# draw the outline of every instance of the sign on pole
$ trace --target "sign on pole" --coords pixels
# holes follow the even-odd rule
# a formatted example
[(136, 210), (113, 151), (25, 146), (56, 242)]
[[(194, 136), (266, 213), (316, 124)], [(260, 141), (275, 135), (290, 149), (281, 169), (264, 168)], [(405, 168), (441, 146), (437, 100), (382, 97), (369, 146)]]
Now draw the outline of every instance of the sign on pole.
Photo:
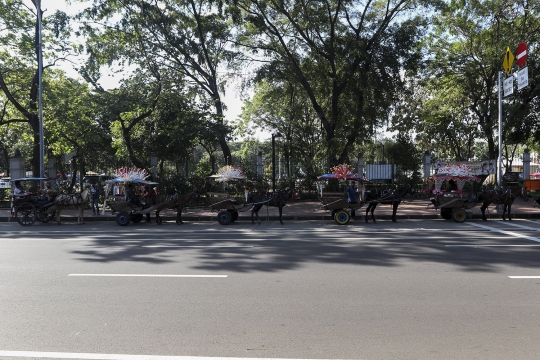
[(528, 86), (528, 67), (526, 67), (518, 71), (518, 90), (520, 90), (525, 87)]
[(504, 80), (503, 86), (504, 88), (504, 97), (508, 96), (513, 94), (513, 90), (514, 86), (513, 87), (514, 82), (514, 78), (512, 75)]
[(526, 43), (522, 42), (518, 45), (518, 47), (516, 53), (516, 60), (518, 67), (522, 67), (526, 64), (527, 58), (528, 53)]
[(514, 58), (514, 56), (510, 50), (510, 49), (508, 46), (506, 52), (503, 62), (503, 67), (506, 72), (507, 75), (510, 75), (511, 68), (513, 64)]

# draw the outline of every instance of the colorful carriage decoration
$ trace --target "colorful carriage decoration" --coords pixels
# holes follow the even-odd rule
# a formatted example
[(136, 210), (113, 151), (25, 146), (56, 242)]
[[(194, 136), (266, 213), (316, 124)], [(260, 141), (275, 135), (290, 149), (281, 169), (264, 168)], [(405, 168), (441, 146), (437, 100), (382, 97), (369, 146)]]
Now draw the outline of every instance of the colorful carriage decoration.
[[(265, 204), (272, 200), (272, 196), (260, 202), (248, 202), (247, 191), (242, 198), (242, 196), (233, 196), (226, 192), (207, 192), (206, 197), (210, 205), (211, 212), (217, 212), (217, 220), (222, 225), (227, 225), (236, 221), (239, 216), (239, 212), (243, 212), (251, 210), (254, 205)], [(226, 165), (220, 168), (216, 174), (209, 177), (217, 182), (228, 184), (232, 182), (237, 182), (241, 183), (247, 181), (247, 177), (241, 168), (237, 166)]]
[[(117, 223), (121, 226), (127, 226), (130, 222), (137, 223), (141, 222), (144, 218), (144, 215), (149, 214), (155, 211), (156, 213), (162, 210), (167, 204), (165, 203), (151, 205), (147, 205), (139, 203), (134, 203), (127, 200), (129, 199), (111, 201), (107, 202), (107, 195), (114, 184), (122, 184), (127, 185), (131, 184), (156, 186), (159, 183), (146, 180), (149, 176), (149, 175), (145, 169), (133, 168), (124, 167), (116, 170), (114, 174), (115, 178), (106, 181), (105, 200), (103, 207), (104, 208), (108, 205), (113, 215), (116, 215), (117, 219)], [(161, 223), (160, 217), (156, 215), (156, 222)]]
[[(434, 209), (439, 210), (440, 208), (441, 217), (445, 219), (452, 219), (459, 223), (464, 222), (467, 217), (467, 210), (477, 205), (474, 186), (469, 186), (466, 192), (464, 189), (467, 183), (472, 184), (482, 182), (482, 177), (473, 174), (468, 165), (460, 163), (455, 163), (438, 169), (438, 173), (433, 176), (435, 188), (432, 193), (436, 196), (430, 199)], [(457, 185), (455, 189), (449, 189), (445, 192), (441, 189), (444, 182)]]
[[(318, 193), (319, 199), (324, 209), (330, 211), (333, 219), (340, 225), (344, 225), (348, 223), (351, 217), (352, 212), (361, 208), (365, 204), (361, 201), (354, 203), (349, 203), (345, 192), (333, 193), (323, 192), (323, 184), (319, 181), (318, 188)], [(360, 176), (352, 172), (352, 166), (347, 164), (341, 164), (332, 168), (330, 174), (325, 174), (317, 177), (317, 179), (321, 181), (325, 180), (336, 181), (355, 181), (361, 183), (364, 179)]]

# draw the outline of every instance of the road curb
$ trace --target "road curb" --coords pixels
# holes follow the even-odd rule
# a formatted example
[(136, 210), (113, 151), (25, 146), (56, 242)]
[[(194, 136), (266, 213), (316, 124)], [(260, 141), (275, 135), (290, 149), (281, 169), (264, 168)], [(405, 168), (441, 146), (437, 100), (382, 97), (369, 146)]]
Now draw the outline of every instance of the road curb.
[[(307, 216), (282, 216), (283, 221), (334, 221), (330, 215), (309, 215)], [(425, 214), (409, 215), (397, 215), (397, 220), (428, 220), (443, 219), (439, 214)], [(217, 216), (202, 215), (200, 216), (182, 216), (182, 221), (187, 222), (217, 222)], [(116, 222), (116, 217), (112, 216), (84, 216), (84, 222)], [(540, 219), (540, 214), (516, 214), (512, 213), (512, 219)], [(77, 216), (62, 216), (62, 222), (77, 222)], [(261, 222), (270, 221), (279, 221), (279, 216), (271, 216), (267, 217), (261, 217)], [(161, 216), (162, 222), (175, 222), (177, 217), (171, 216)], [(14, 217), (0, 217), (0, 222), (18, 222)], [(487, 215), (488, 220), (498, 220), (502, 219), (502, 214)], [(375, 220), (391, 220), (391, 215), (376, 215)], [(251, 217), (240, 217), (238, 221), (245, 222), (251, 222)], [(481, 215), (473, 214), (472, 217), (473, 220), (482, 220)], [(364, 216), (356, 217), (356, 222), (364, 222)], [(154, 216), (152, 222), (155, 222)], [(56, 222), (53, 219), (52, 223)]]

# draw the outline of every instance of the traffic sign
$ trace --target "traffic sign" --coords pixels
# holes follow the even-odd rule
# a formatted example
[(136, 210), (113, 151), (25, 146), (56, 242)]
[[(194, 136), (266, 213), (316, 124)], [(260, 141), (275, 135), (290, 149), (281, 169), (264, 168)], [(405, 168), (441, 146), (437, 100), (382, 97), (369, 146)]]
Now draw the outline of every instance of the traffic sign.
[(510, 50), (510, 49), (508, 46), (506, 52), (503, 62), (503, 67), (506, 72), (507, 76), (508, 74), (509, 76), (514, 59), (514, 56)]
[(519, 67), (523, 67), (526, 63), (527, 57), (527, 47), (525, 43), (523, 42), (522, 42), (518, 45), (516, 53), (516, 60), (517, 64)]

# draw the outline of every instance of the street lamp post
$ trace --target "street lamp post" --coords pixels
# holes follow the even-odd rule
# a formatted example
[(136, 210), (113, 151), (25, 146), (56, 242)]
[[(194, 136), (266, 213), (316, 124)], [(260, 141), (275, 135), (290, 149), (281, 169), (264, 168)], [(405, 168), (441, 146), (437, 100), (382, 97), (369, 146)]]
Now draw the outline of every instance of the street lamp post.
[(382, 141), (381, 139), (382, 151), (382, 164), (383, 162), (382, 168), (380, 165), (379, 168), (382, 169), (382, 174), (381, 178), (382, 178), (384, 183), (386, 183), (386, 170), (385, 153), (384, 148), (385, 142), (384, 138)]
[[(41, 0), (37, 0), (35, 1), (37, 16), (38, 37), (37, 41), (38, 75), (38, 106), (39, 128), (39, 137), (40, 141), (39, 150), (39, 162), (40, 160), (39, 177), (45, 177), (44, 152), (44, 141), (43, 118), (43, 105), (42, 96), (43, 88), (42, 84), (43, 66), (42, 43), (42, 19)], [(43, 181), (41, 181), (41, 188), (43, 188)]]
[(272, 135), (272, 187), (273, 193), (274, 195), (276, 190), (275, 185), (275, 138), (282, 137), (282, 134), (278, 132), (273, 134)]

